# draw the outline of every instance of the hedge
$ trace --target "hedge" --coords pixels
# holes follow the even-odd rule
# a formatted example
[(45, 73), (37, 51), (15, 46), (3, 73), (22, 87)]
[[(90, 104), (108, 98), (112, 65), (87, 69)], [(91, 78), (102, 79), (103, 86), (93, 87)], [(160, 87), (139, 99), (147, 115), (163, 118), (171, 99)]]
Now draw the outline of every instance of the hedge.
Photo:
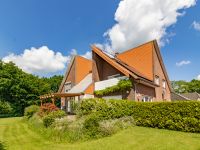
[(113, 100), (93, 99), (83, 101), (79, 106), (77, 111), (79, 116), (94, 114), (98, 115), (102, 119), (111, 119), (120, 118), (126, 116), (131, 116), (134, 118), (136, 125), (141, 126), (157, 128), (175, 130), (177, 131), (194, 132), (200, 133), (200, 102), (196, 101), (170, 102), (163, 102), (143, 103), (135, 102), (128, 100)]

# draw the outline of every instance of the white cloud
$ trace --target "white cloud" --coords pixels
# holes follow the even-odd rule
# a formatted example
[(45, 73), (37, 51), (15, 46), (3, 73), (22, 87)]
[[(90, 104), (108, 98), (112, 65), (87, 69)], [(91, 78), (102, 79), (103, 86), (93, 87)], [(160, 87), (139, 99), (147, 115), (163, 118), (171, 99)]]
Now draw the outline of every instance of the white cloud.
[(39, 74), (42, 73), (50, 73), (59, 71), (64, 69), (65, 68), (65, 64), (70, 61), (70, 57), (68, 56), (64, 56), (59, 52), (55, 52), (52, 50), (50, 50), (47, 46), (43, 46), (38, 48), (33, 47), (30, 49), (25, 49), (23, 53), (19, 55), (16, 55), (12, 53), (2, 59), (5, 63), (6, 62), (12, 61), (13, 62), (19, 67), (26, 72), (31, 73)]
[(194, 21), (192, 24), (192, 26), (195, 30), (200, 31), (200, 22), (198, 22)]
[(200, 75), (198, 75), (197, 78), (197, 80), (200, 80)]
[[(38, 48), (33, 47), (29, 49), (25, 49), (23, 53), (19, 55), (18, 55), (12, 53), (7, 56), (3, 57), (3, 59), (1, 59), (5, 62), (9, 62), (11, 61), (13, 62), (20, 68), (24, 71), (28, 73), (31, 73), (40, 75), (44, 75), (50, 73), (55, 73), (59, 71), (61, 71), (66, 68), (66, 65), (70, 62), (71, 58), (71, 56), (77, 55), (78, 54), (76, 49), (72, 49), (67, 56), (62, 55), (60, 52), (55, 52), (52, 50), (50, 50), (47, 46), (43, 46)], [(91, 52), (87, 51), (86, 53), (82, 55), (82, 56), (86, 58), (91, 59)]]
[(91, 51), (87, 51), (85, 54), (81, 55), (83, 57), (87, 59), (91, 59), (92, 57), (92, 52)]
[(166, 41), (169, 41), (169, 34), (167, 34), (166, 29), (177, 22), (177, 17), (184, 15), (183, 9), (184, 10), (196, 4), (196, 0), (138, 0), (121, 0), (115, 14), (115, 18), (116, 24), (104, 34), (108, 39), (109, 46), (105, 46), (110, 49), (110, 46), (114, 50), (119, 52), (133, 47), (139, 44), (155, 39), (157, 39), (159, 43), (163, 45)]
[(191, 63), (192, 62), (188, 60), (184, 60), (179, 62), (178, 63), (177, 61), (176, 66), (180, 67), (184, 65), (187, 65)]

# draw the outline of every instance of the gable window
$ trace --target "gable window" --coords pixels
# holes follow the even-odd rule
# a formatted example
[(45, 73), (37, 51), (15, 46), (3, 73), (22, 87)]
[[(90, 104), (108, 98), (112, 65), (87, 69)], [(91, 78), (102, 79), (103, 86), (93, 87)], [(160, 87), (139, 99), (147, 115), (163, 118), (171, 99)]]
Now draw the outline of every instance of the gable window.
[(156, 85), (160, 85), (160, 81), (159, 76), (156, 75), (155, 78), (155, 83)]
[(162, 86), (165, 90), (166, 86), (166, 81), (164, 80), (162, 80)]
[(72, 87), (71, 81), (67, 82), (65, 84), (65, 92), (68, 92)]

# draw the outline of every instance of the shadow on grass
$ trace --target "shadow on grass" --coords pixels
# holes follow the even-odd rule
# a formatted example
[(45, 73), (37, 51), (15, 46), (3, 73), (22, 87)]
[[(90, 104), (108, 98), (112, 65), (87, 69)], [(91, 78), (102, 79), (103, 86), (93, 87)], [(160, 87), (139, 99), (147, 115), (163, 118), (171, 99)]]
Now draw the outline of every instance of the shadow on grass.
[(6, 144), (4, 142), (0, 141), (0, 150), (6, 150), (7, 148), (6, 149)]

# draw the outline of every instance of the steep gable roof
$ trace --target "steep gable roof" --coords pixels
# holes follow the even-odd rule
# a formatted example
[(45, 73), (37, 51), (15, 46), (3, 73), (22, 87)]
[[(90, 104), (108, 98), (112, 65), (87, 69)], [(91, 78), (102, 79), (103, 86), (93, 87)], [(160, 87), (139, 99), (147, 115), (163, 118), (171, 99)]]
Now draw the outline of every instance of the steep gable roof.
[(154, 40), (149, 42), (148, 42), (139, 46), (126, 51), (121, 53), (117, 55), (118, 60), (119, 59), (126, 64), (131, 67), (135, 69), (134, 70), (140, 73), (140, 76), (144, 77), (146, 79), (153, 81), (154, 79), (154, 65), (155, 61), (153, 57), (154, 54), (156, 54), (158, 58), (160, 64), (168, 85), (171, 91), (171, 86), (170, 81), (168, 77), (166, 69), (164, 65), (162, 57), (156, 40)]
[(151, 80), (150, 80), (144, 75), (131, 66), (129, 66), (129, 65), (125, 63), (121, 60), (115, 57), (112, 57), (112, 58), (100, 49), (95, 46), (91, 46), (93, 52), (100, 56), (100, 57), (106, 61), (115, 68), (117, 69), (125, 75), (129, 77), (131, 76), (138, 82), (145, 84), (149, 86), (154, 86), (152, 87), (158, 86)]
[(153, 80), (153, 41), (146, 43), (137, 47), (131, 49), (121, 53), (117, 55), (117, 58), (124, 62), (125, 63), (129, 66), (133, 68), (143, 76), (148, 79), (151, 80)]
[(98, 55), (107, 62), (115, 68), (119, 70), (120, 72), (129, 77), (131, 75), (129, 74), (133, 74), (131, 72), (122, 66), (113, 59), (111, 58), (107, 55), (100, 49), (93, 45), (91, 47), (93, 52), (97, 54)]
[(67, 79), (72, 68), (72, 66), (75, 66), (75, 85), (82, 81), (87, 75), (91, 73), (92, 69), (92, 61), (85, 58), (81, 56), (75, 55), (77, 56), (73, 56), (67, 69), (60, 86), (58, 91), (59, 93), (63, 91), (62, 90)]
[(154, 81), (154, 65), (155, 61), (153, 55), (156, 54), (165, 77), (170, 90), (171, 92), (171, 86), (170, 81), (168, 77), (166, 69), (163, 62), (159, 47), (156, 40), (155, 40), (148, 42), (139, 46), (123, 52), (119, 54), (115, 55), (117, 56), (112, 58), (110, 56), (106, 54), (100, 49), (95, 46), (92, 46), (92, 50), (102, 58), (114, 67), (120, 71), (127, 76), (131, 75), (134, 79), (138, 80), (139, 79), (145, 82), (147, 82), (155, 86)]

